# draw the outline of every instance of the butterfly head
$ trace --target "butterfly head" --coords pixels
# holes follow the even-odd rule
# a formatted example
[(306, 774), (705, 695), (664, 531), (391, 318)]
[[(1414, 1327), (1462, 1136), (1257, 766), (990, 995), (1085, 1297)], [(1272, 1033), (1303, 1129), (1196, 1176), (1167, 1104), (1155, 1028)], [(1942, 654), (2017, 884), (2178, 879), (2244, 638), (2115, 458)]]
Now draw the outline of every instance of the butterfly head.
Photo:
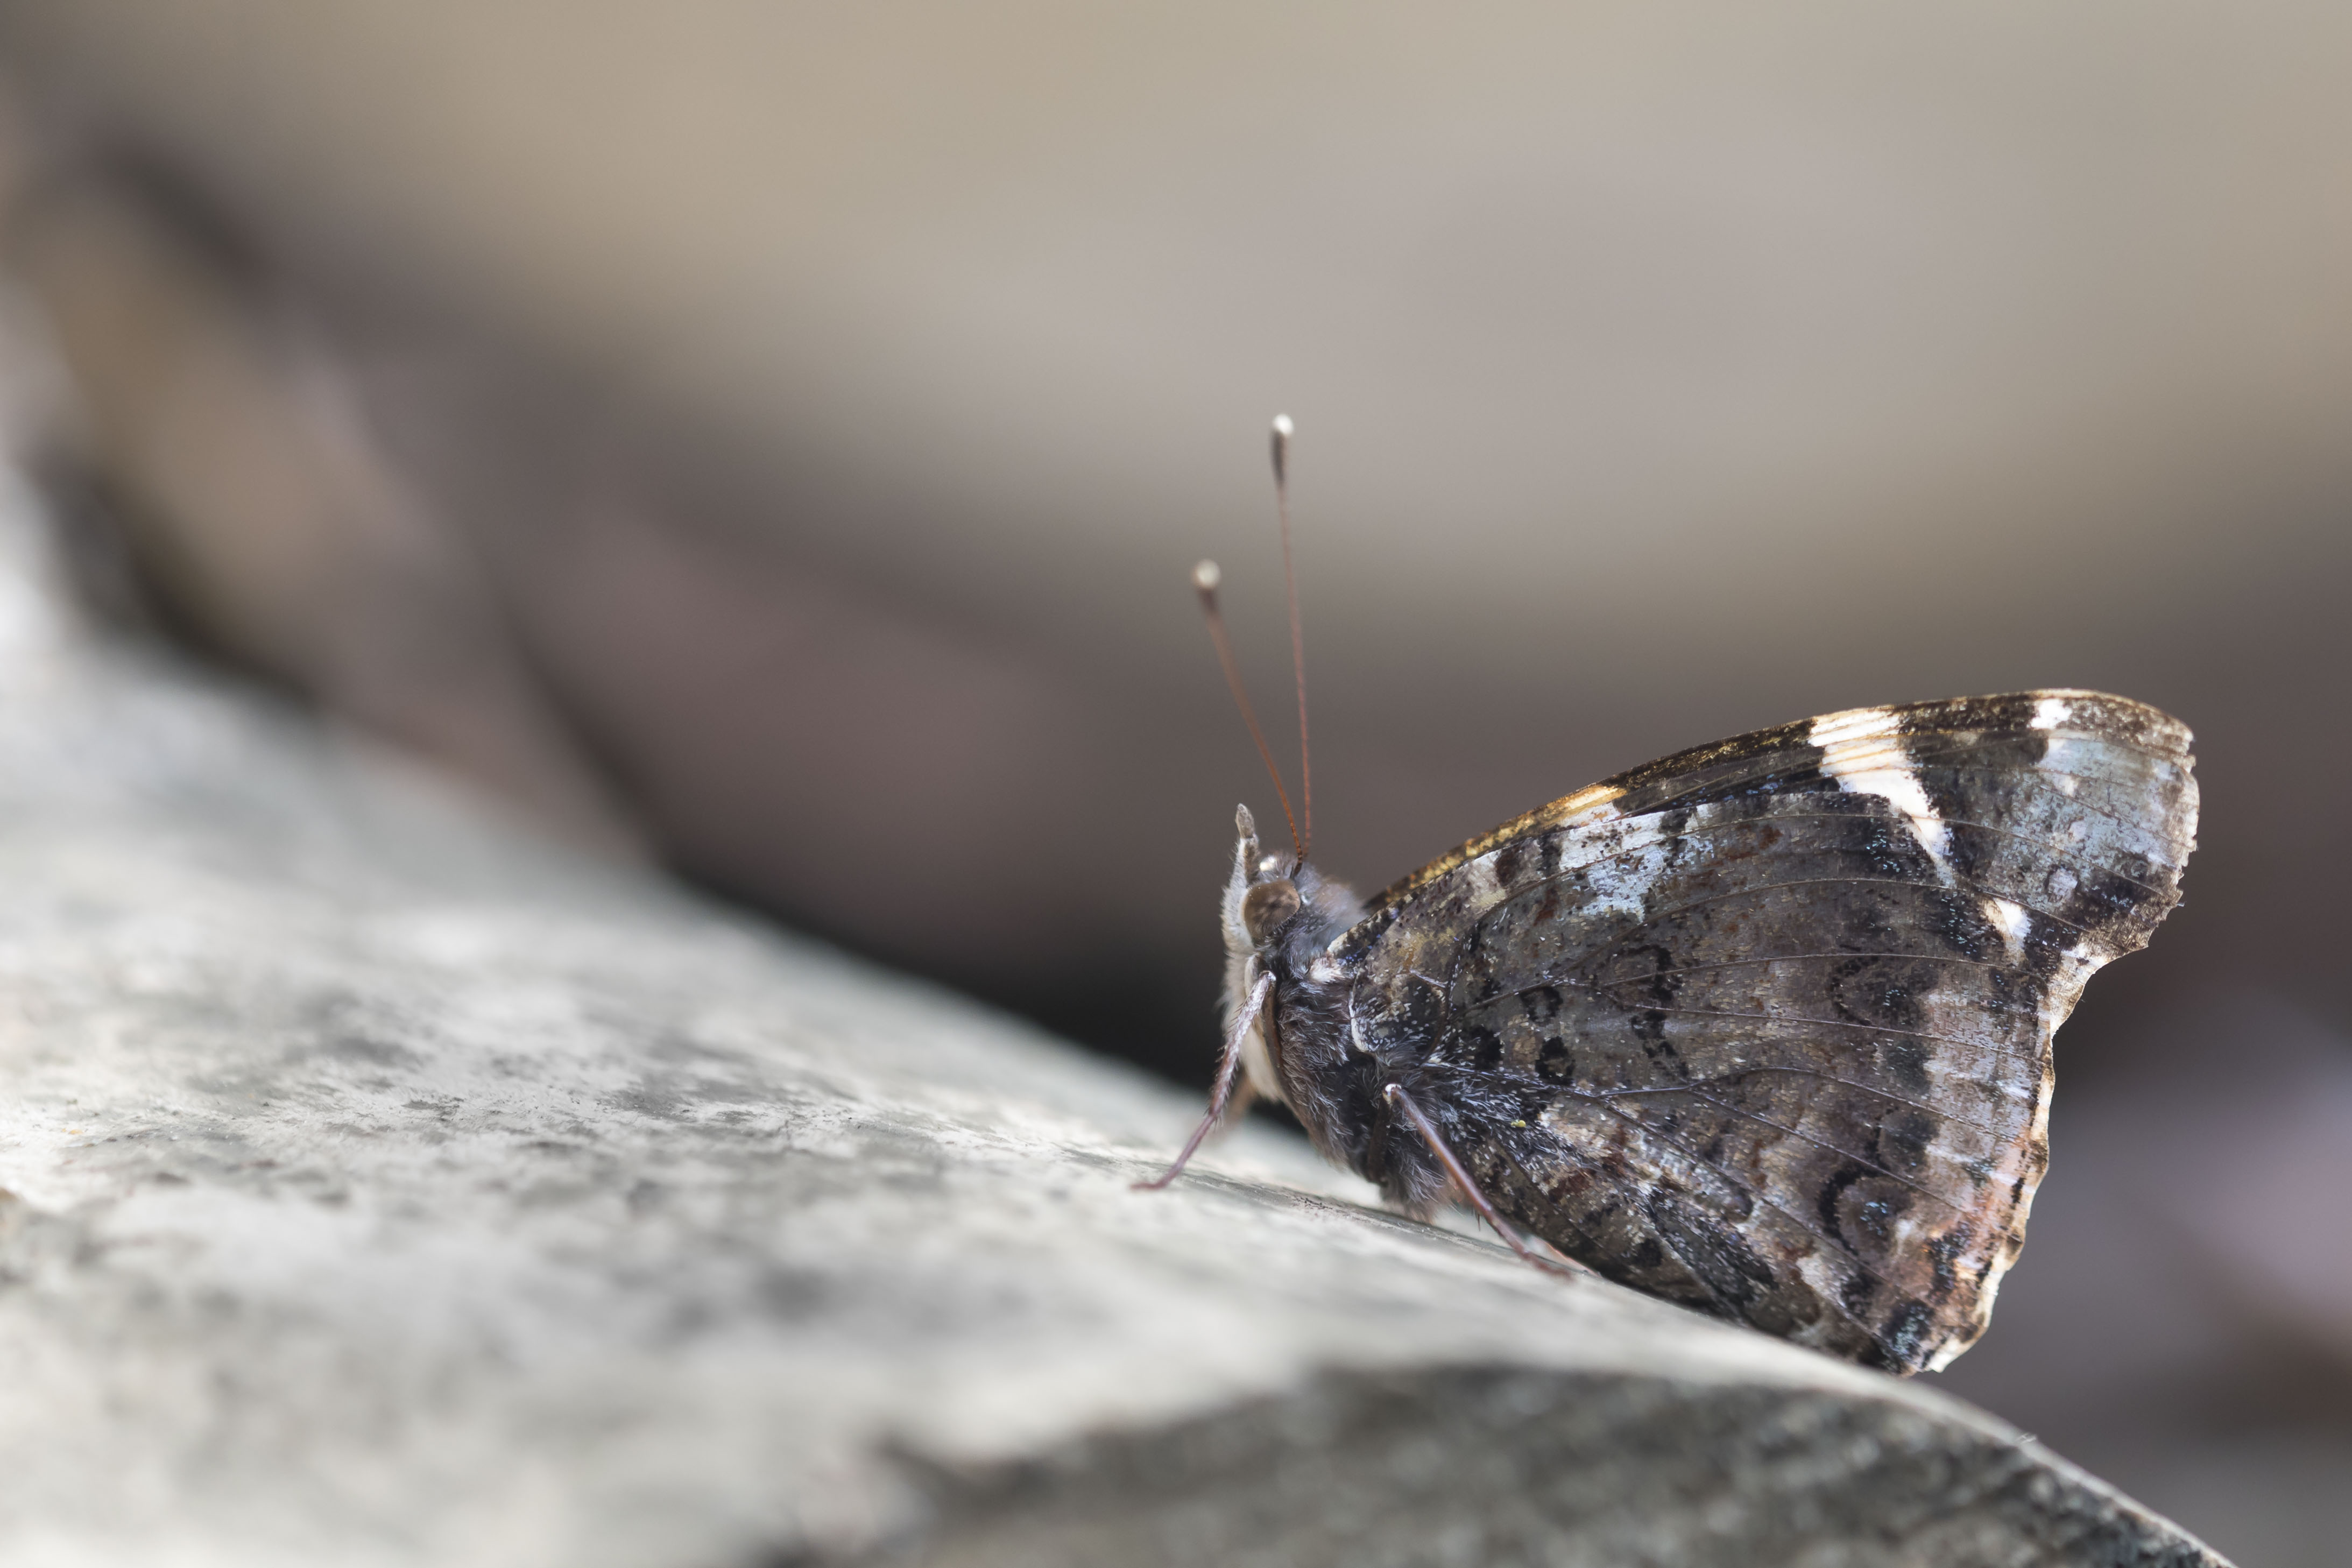
[(1237, 843), (1222, 910), (1223, 931), (1229, 952), (1240, 958), (1265, 947), (1297, 913), (1300, 904), (1297, 889), (1277, 857), (1264, 855), (1255, 833), (1254, 819), (1246, 805), (1236, 808)]
[(1356, 902), (1350, 890), (1322, 877), (1312, 866), (1262, 852), (1251, 814), (1242, 806), (1236, 812), (1237, 843), (1222, 910), (1227, 952), (1239, 961), (1254, 955), (1271, 958), (1273, 950), (1290, 947), (1302, 938), (1318, 944), (1355, 919)]
[[(1220, 913), (1226, 951), (1225, 1010), (1229, 1022), (1243, 1008), (1264, 974), (1276, 978), (1274, 1012), (1294, 1004), (1330, 979), (1320, 972), (1331, 962), (1323, 950), (1361, 917), (1360, 904), (1348, 887), (1327, 879), (1310, 865), (1286, 856), (1263, 854), (1246, 807), (1236, 812), (1237, 843)], [(1243, 1053), (1249, 1078), (1257, 1091), (1285, 1104), (1293, 1104), (1269, 1032), (1270, 1017), (1263, 1015), (1243, 1039)], [(1300, 1038), (1285, 1036), (1292, 1058), (1307, 1047)]]

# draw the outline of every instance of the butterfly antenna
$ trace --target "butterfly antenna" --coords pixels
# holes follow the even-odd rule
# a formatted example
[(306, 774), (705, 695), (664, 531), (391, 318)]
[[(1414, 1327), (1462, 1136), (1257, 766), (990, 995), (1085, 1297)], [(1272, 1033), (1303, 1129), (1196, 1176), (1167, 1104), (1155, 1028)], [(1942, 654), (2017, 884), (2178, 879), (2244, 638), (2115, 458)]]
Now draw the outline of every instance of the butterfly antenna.
[(1294, 831), (1294, 846), (1298, 861), (1303, 864), (1311, 845), (1312, 819), (1311, 767), (1303, 658), (1303, 637), (1291, 544), (1286, 476), (1288, 445), (1295, 427), (1287, 414), (1276, 416), (1272, 424), (1271, 452), (1276, 488), (1297, 691), (1301, 758), (1303, 832)]
[(1304, 860), (1304, 847), (1287, 794), (1245, 690), (1217, 598), (1222, 574), (1215, 561), (1202, 560), (1193, 570), (1192, 578), (1215, 649), (1235, 702), (1273, 782), (1289, 830), (1296, 853)]

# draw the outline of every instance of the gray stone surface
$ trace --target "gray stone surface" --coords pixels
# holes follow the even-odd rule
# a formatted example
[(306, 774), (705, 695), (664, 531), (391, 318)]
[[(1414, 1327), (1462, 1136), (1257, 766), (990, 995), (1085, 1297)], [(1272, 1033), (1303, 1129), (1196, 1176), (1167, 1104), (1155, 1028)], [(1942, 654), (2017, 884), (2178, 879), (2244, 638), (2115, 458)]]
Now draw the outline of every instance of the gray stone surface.
[(922, 984), (873, 971), (639, 877), (566, 858), (383, 758), (160, 658), (92, 640), (47, 595), (21, 496), (0, 510), (0, 1557), (10, 1563), (285, 1564), (1286, 1563), (2212, 1563), (2203, 1548), (2006, 1427), (1952, 1401), (1590, 1282), (1537, 1275), (1477, 1237), (1400, 1221), (1275, 1129), (1244, 1127), (1167, 1194), (1130, 1191), (1176, 1144), (1196, 1110), (1188, 1099)]

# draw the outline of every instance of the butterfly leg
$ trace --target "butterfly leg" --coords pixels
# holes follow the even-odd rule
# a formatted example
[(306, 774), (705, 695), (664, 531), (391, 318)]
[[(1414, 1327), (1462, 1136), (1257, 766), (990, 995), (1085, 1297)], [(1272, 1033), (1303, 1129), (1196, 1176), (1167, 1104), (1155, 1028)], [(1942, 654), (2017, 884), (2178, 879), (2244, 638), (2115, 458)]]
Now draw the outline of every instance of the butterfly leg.
[(1227, 1114), (1243, 1060), (1243, 1043), (1269, 997), (1273, 985), (1273, 974), (1261, 974), (1242, 1008), (1237, 1011), (1228, 1031), (1217, 1077), (1206, 1113), (1170, 1168), (1156, 1180), (1133, 1184), (1137, 1190), (1160, 1190), (1171, 1184), (1182, 1172), (1198, 1148)]
[(1383, 1090), (1384, 1097), (1413, 1127), (1472, 1206), (1522, 1260), (1546, 1271), (1572, 1277), (1590, 1272), (1580, 1266), (1545, 1257), (1532, 1250), (1505, 1222), (1467, 1170), (1402, 1084), (1391, 1083)]

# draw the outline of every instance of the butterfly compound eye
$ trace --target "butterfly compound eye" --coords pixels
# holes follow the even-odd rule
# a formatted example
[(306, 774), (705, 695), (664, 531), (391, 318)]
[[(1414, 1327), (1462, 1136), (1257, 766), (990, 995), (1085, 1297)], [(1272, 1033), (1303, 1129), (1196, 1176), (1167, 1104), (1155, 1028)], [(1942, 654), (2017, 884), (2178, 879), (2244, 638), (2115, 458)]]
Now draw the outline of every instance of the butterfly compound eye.
[(1264, 944), (1298, 911), (1302, 900), (1294, 884), (1285, 879), (1253, 885), (1243, 899), (1242, 921), (1253, 943)]

